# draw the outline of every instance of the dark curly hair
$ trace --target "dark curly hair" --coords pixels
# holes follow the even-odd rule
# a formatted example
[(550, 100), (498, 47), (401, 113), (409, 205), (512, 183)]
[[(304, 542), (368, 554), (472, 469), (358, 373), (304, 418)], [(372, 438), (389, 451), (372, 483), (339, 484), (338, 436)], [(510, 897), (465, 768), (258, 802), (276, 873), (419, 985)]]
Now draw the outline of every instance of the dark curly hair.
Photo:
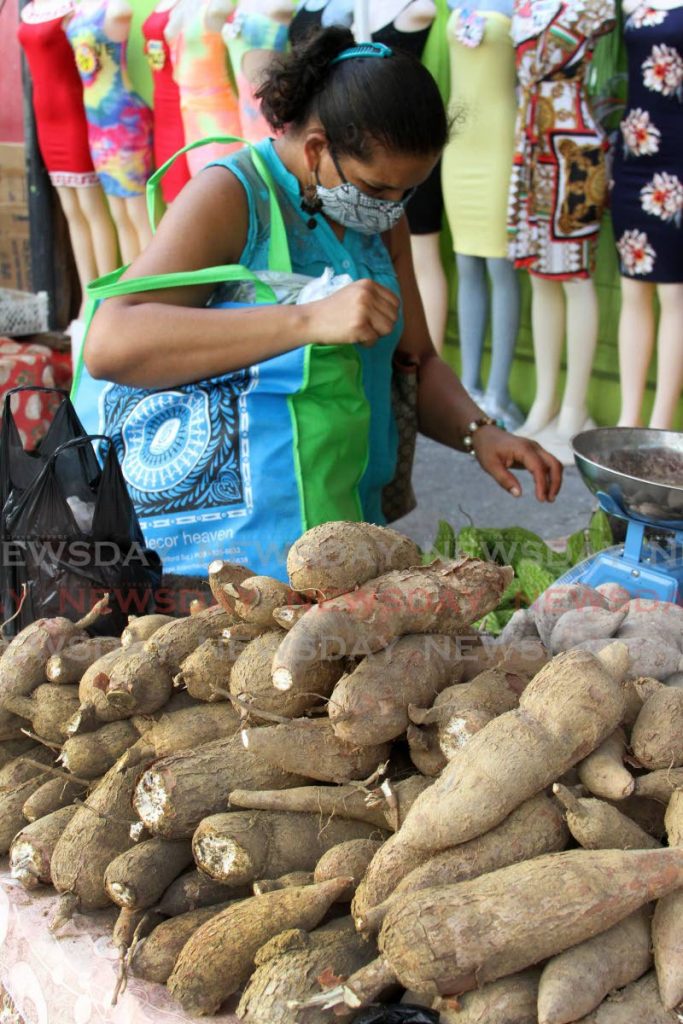
[(439, 91), (433, 77), (420, 62), (407, 52), (395, 51), (390, 58), (357, 58), (333, 64), (333, 59), (355, 43), (351, 31), (340, 27), (331, 27), (314, 34), (285, 54), (275, 59), (256, 94), (265, 117), (274, 130), (303, 127), (313, 117), (319, 119), (331, 143), (340, 154), (367, 160), (374, 144), (378, 143), (393, 151), (414, 155), (430, 155), (440, 152), (448, 141), (449, 123)]

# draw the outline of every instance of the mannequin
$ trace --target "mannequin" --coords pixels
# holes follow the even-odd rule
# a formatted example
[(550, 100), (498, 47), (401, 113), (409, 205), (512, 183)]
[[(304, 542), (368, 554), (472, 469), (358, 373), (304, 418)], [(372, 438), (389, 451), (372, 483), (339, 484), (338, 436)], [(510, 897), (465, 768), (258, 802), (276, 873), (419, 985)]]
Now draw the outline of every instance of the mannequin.
[[(317, 27), (336, 23), (351, 27), (359, 40), (369, 34), (373, 41), (410, 51), (420, 60), (437, 10), (433, 0), (373, 0), (365, 5), (349, 0), (332, 0), (322, 4), (317, 0), (307, 0), (298, 7), (290, 28), (290, 39), (294, 43), (302, 39)], [(448, 286), (440, 255), (440, 238), (443, 208), (440, 183), (439, 167), (419, 189), (406, 208), (411, 232), (411, 245), (417, 280), (432, 340), (438, 351), (443, 349), (447, 316)]]
[[(607, 144), (591, 113), (584, 87), (584, 79), (597, 37), (614, 28), (613, 0), (587, 0), (579, 6), (568, 0), (516, 0), (512, 28), (522, 100), (518, 114), (508, 220), (510, 252), (516, 266), (530, 269), (532, 285), (532, 324), (537, 382), (536, 397), (520, 433), (537, 438), (566, 464), (573, 462), (569, 442), (574, 434), (592, 425), (587, 414), (586, 397), (598, 335), (598, 301), (591, 275), (605, 200), (605, 155)], [(559, 413), (556, 395), (565, 331), (567, 339), (567, 378)]]
[(132, 87), (127, 73), (126, 48), (133, 11), (127, 0), (80, 0), (66, 24), (66, 32), (76, 57), (76, 64), (82, 79), (90, 145), (94, 164), (107, 197), (117, 231), (121, 257), (126, 265), (139, 254), (151, 238), (145, 202), (145, 186), (153, 168), (152, 135), (152, 112)]
[[(655, 294), (659, 302), (659, 325), (657, 336), (658, 365), (655, 399), (649, 425), (653, 428), (672, 429), (683, 384), (683, 110), (679, 101), (683, 84), (683, 3), (679, 0), (648, 0), (648, 12), (634, 0), (623, 3), (629, 72), (628, 98), (621, 130), (622, 139), (615, 158), (612, 211), (617, 249), (620, 258), (622, 305), (619, 327), (619, 352), (622, 403), (619, 424), (626, 427), (642, 425), (642, 407), (648, 368), (655, 345)], [(671, 62), (663, 83), (648, 77), (648, 65), (654, 47), (665, 48)], [(652, 185), (665, 186), (658, 196)]]
[(23, 8), (18, 33), (19, 40), (24, 50), (33, 80), (33, 105), (41, 155), (65, 215), (84, 302), (87, 282), (115, 269), (117, 262), (117, 245), (114, 227), (90, 153), (81, 82), (73, 60), (73, 53), (63, 30), (65, 20), (73, 11), (73, 0), (34, 0)]
[[(180, 91), (181, 111), (186, 143), (213, 136), (239, 136), (241, 127), (237, 97), (229, 77), (227, 56), (221, 33), (233, 6), (231, 0), (180, 0), (172, 9), (166, 32), (174, 67), (174, 76)], [(186, 156), (191, 175), (195, 175), (209, 163), (239, 148), (238, 143), (231, 145), (212, 144), (193, 151)]]
[[(457, 126), (443, 156), (444, 199), (454, 245), (458, 274), (458, 315), (462, 382), (477, 404), (509, 431), (520, 427), (524, 417), (510, 399), (508, 383), (520, 321), (520, 292), (518, 275), (507, 256), (506, 204), (513, 153), (516, 110), (514, 48), (509, 34), (514, 0), (478, 0), (471, 8), (463, 4), (454, 9), (447, 30), (451, 61), (451, 98)], [(492, 364), (485, 394), (481, 387), (481, 367), (488, 316), (488, 277), (492, 285)]]
[(235, 17), (223, 26), (223, 39), (228, 49), (237, 86), (241, 135), (249, 141), (256, 142), (271, 135), (271, 131), (261, 114), (259, 104), (254, 95), (260, 84), (263, 73), (275, 54), (285, 50), (288, 42), (288, 27), (293, 15), (294, 0), (238, 0)]
[[(147, 18), (141, 28), (145, 39), (145, 52), (152, 75), (154, 93), (153, 104), (154, 130), (154, 155), (156, 167), (160, 167), (186, 144), (180, 106), (180, 92), (174, 79), (170, 50), (164, 34), (173, 10), (179, 0), (161, 0)], [(178, 158), (162, 180), (161, 187), (164, 200), (168, 205), (191, 177), (186, 157)]]

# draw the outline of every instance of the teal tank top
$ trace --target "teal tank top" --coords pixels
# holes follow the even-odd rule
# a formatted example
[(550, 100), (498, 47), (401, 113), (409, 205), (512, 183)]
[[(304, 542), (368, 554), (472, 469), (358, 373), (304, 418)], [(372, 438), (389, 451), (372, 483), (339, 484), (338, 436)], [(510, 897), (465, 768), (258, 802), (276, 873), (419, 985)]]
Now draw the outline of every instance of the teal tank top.
[[(349, 361), (353, 360), (361, 380), (367, 408), (364, 415), (349, 416), (348, 430), (357, 429), (365, 434), (365, 455), (357, 484), (357, 518), (381, 524), (385, 522), (382, 510), (382, 490), (395, 476), (398, 438), (391, 402), (392, 359), (402, 333), (402, 313), (392, 333), (369, 348), (359, 345), (315, 347), (317, 371), (324, 386), (317, 389), (318, 408), (306, 421), (306, 431), (315, 431), (315, 417), (339, 416), (335, 383), (349, 380)], [(293, 272), (319, 278), (329, 266), (337, 274), (348, 274), (354, 280), (371, 279), (400, 295), (398, 281), (388, 250), (379, 236), (369, 236), (347, 229), (343, 241), (339, 240), (327, 222), (320, 218), (314, 231), (307, 227), (307, 217), (301, 209), (301, 195), (298, 181), (282, 163), (270, 138), (256, 145), (274, 180), (287, 232)], [(248, 200), (249, 216), (248, 237), (239, 262), (254, 271), (267, 270), (270, 230), (269, 195), (246, 149), (212, 162), (211, 166), (223, 166), (233, 173), (243, 186)], [(334, 455), (332, 451), (326, 473), (328, 486), (334, 488)]]

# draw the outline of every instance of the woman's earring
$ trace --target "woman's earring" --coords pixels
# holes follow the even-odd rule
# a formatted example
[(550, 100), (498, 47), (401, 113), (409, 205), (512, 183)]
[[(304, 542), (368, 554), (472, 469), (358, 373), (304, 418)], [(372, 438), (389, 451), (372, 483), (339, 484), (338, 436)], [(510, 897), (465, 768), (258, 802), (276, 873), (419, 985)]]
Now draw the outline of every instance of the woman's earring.
[(310, 229), (315, 229), (317, 222), (314, 217), (322, 211), (323, 205), (318, 193), (316, 180), (314, 178), (310, 183), (304, 186), (303, 191), (303, 197), (301, 201), (301, 209), (310, 216), (307, 225)]

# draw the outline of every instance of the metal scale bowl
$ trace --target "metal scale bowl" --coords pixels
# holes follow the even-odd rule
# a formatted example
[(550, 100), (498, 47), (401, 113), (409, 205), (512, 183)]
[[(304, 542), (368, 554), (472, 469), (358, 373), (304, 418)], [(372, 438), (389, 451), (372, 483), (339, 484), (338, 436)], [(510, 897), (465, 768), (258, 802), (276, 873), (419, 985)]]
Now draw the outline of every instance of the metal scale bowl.
[(626, 540), (623, 544), (592, 556), (574, 568), (561, 582), (581, 582), (593, 587), (610, 582), (619, 583), (634, 596), (683, 604), (683, 434), (669, 431), (616, 427), (590, 430), (577, 435), (572, 442), (575, 462), (585, 484), (598, 499), (604, 511), (627, 522)]

